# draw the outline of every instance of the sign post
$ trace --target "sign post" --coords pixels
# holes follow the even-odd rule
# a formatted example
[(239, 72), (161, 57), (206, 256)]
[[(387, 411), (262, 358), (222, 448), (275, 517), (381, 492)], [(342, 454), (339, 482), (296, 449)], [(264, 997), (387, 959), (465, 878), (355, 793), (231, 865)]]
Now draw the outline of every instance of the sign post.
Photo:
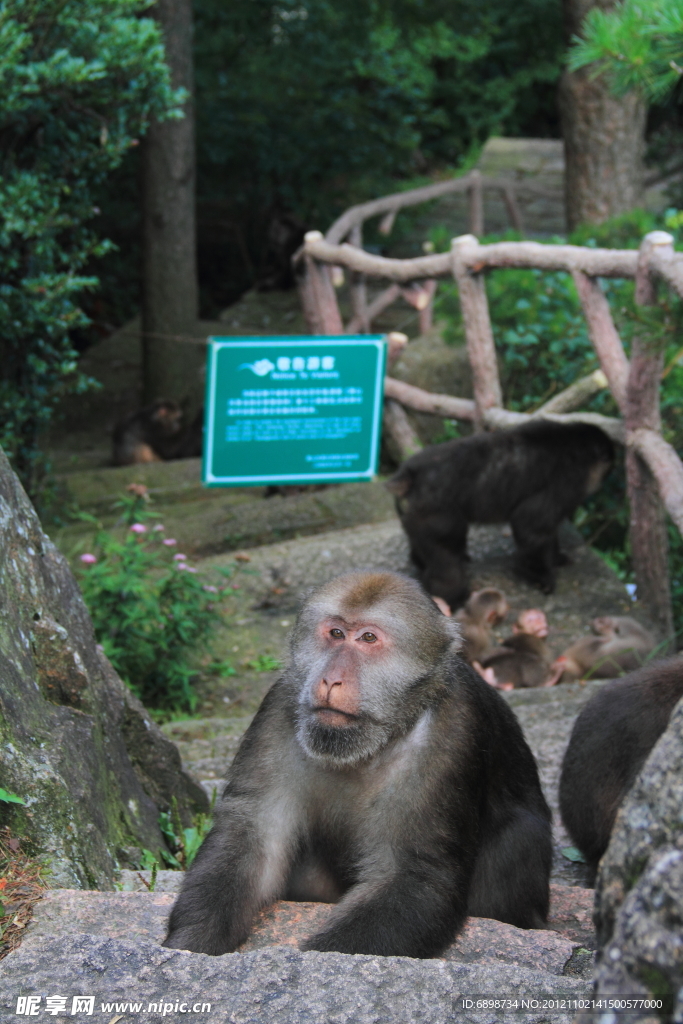
[(208, 354), (205, 433), (204, 437), (203, 484), (215, 487), (371, 480), (376, 473), (382, 418), (383, 385), (387, 343), (383, 335), (252, 338), (209, 338)]

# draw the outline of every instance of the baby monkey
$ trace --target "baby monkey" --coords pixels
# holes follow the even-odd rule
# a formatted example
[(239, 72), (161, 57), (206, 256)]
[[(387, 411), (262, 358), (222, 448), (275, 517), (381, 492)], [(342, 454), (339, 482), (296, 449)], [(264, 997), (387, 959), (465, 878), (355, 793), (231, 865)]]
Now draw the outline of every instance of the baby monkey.
[[(504, 620), (509, 611), (509, 606), (506, 598), (502, 591), (492, 586), (472, 592), (463, 608), (456, 611), (454, 617), (459, 624), (463, 641), (461, 655), (471, 664), (479, 662), (491, 652), (494, 646), (492, 630)], [(434, 598), (438, 603), (441, 599)]]
[(549, 631), (546, 615), (540, 609), (528, 609), (521, 612), (513, 628), (513, 635), (505, 639), (501, 647), (497, 648), (481, 661), (481, 673), (489, 683), (499, 689), (510, 690), (517, 688), (531, 688), (553, 685), (557, 680), (557, 671), (552, 669), (549, 655), (545, 641)]

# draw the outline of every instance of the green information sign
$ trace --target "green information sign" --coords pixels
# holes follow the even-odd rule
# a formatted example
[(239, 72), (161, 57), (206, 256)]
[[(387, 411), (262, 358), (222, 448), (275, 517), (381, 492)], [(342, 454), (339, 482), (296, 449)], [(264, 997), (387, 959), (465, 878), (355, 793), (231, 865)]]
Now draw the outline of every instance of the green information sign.
[(203, 480), (207, 486), (238, 486), (278, 483), (284, 484), (370, 480), (376, 472), (380, 436), (386, 345), (384, 335), (334, 336), (253, 338), (209, 338)]

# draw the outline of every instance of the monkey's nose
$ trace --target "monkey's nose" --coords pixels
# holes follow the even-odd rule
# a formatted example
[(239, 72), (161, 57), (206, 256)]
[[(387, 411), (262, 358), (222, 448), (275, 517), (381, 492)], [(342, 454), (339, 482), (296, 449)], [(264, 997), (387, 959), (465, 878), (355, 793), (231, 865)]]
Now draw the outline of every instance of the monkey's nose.
[(328, 680), (323, 678), (322, 684), (328, 694), (331, 692), (334, 687), (342, 686), (342, 680)]

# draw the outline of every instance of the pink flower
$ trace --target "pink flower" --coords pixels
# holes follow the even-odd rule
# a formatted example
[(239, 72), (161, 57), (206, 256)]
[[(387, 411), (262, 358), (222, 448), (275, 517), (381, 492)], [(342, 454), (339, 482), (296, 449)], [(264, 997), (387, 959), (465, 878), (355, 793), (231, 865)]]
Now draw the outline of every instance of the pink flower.
[(89, 565), (93, 564), (97, 562), (96, 556), (90, 553), (85, 553), (80, 556), (80, 561), (85, 564)]
[(178, 553), (173, 556), (174, 561), (185, 561), (187, 557), (186, 555), (181, 553)]
[(157, 532), (164, 531), (164, 526), (161, 524), (156, 524), (153, 528), (153, 532)]
[(164, 545), (169, 546), (173, 546), (177, 544), (177, 543), (176, 539), (170, 538), (165, 538), (162, 542)]
[(204, 591), (212, 593), (218, 593), (218, 588), (214, 586), (210, 585), (206, 585), (202, 587)]
[(147, 532), (147, 528), (144, 524), (140, 523), (135, 523), (130, 526), (130, 531), (138, 534), (142, 534)]
[(189, 565), (184, 562), (179, 562), (177, 565), (178, 570), (183, 570), (192, 573), (196, 573), (197, 569)]

